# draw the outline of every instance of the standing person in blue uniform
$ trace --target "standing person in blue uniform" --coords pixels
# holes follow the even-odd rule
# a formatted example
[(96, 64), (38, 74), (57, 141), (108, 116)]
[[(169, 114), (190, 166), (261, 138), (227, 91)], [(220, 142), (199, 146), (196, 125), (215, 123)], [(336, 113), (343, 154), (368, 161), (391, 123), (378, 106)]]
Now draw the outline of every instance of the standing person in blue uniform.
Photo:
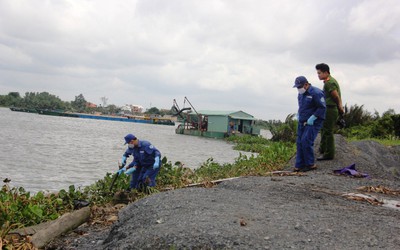
[(301, 171), (302, 172), (308, 171), (316, 169), (314, 151), (314, 142), (318, 133), (322, 126), (325, 118), (326, 107), (324, 93), (319, 88), (312, 86), (304, 76), (300, 76), (295, 79), (294, 87), (298, 88), (298, 127), (296, 145), (297, 146), (296, 159), (294, 171), (297, 172)]
[[(118, 172), (119, 174), (124, 173), (128, 175), (132, 174), (129, 190), (134, 189), (142, 189), (147, 186), (152, 187), (156, 186), (156, 178), (161, 166), (161, 155), (160, 151), (156, 148), (149, 142), (144, 140), (140, 140), (132, 134), (129, 134), (124, 137), (125, 143), (129, 145), (122, 157), (122, 163), (123, 167)], [(125, 168), (127, 158), (131, 155), (133, 156), (133, 161)]]

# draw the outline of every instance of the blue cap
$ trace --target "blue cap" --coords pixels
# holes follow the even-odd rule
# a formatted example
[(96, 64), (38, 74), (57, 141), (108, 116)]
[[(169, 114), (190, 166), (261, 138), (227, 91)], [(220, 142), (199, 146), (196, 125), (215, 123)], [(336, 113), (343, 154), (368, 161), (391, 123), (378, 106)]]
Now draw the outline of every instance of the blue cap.
[(128, 144), (130, 141), (138, 139), (132, 134), (129, 134), (124, 137), (125, 141), (125, 144)]
[(307, 81), (306, 77), (302, 76), (298, 76), (295, 80), (293, 88), (295, 87), (297, 88), (301, 87), (306, 83), (308, 83), (308, 79)]

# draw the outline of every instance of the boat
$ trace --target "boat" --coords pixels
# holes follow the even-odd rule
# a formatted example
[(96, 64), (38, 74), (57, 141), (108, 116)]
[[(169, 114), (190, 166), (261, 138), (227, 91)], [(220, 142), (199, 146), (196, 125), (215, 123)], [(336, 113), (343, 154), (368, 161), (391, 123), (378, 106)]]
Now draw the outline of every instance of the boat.
[(14, 107), (10, 107), (10, 110), (20, 112), (35, 113), (37, 113), (37, 110), (32, 108), (24, 108)]
[(129, 118), (125, 116), (112, 116), (96, 114), (89, 114), (81, 113), (77, 113), (78, 117), (80, 118), (89, 119), (104, 120), (115, 121), (130, 122), (147, 123), (151, 123), (151, 120), (133, 119)]
[(111, 121), (130, 122), (142, 123), (147, 124), (152, 124), (171, 125), (175, 125), (175, 123), (170, 119), (154, 117), (154, 118), (143, 116), (131, 116), (127, 115), (121, 116), (117, 116), (97, 114), (77, 113), (72, 113), (64, 112), (60, 110), (39, 110), (38, 114), (50, 115), (55, 116), (59, 116), (74, 117), (86, 119), (105, 120)]
[(166, 118), (160, 118), (156, 117), (151, 119), (153, 119), (153, 124), (164, 125), (174, 126), (175, 124), (175, 123), (172, 119)]
[(153, 117), (143, 116), (134, 116), (130, 115), (118, 116), (113, 116), (97, 115), (85, 114), (77, 113), (78, 117), (81, 118), (91, 119), (106, 120), (117, 121), (128, 122), (132, 122), (148, 124), (169, 125), (174, 126), (175, 122), (170, 119), (166, 118)]
[(169, 118), (160, 117), (140, 116), (125, 115), (121, 116), (117, 116), (97, 114), (77, 113), (66, 112), (62, 110), (38, 109), (28, 109), (31, 110), (19, 108), (12, 107), (11, 110), (14, 111), (26, 112), (37, 113), (41, 115), (59, 116), (66, 117), (80, 118), (87, 119), (106, 120), (113, 121), (128, 122), (132, 122), (148, 124), (167, 125), (174, 126), (175, 122)]
[(37, 109), (37, 113), (43, 115), (59, 116), (70, 117), (76, 117), (74, 118), (80, 117), (75, 113), (64, 112), (63, 110), (55, 110), (41, 109)]
[(211, 138), (223, 138), (234, 135), (243, 135), (247, 134), (256, 136), (260, 135), (260, 129), (254, 125), (256, 119), (251, 115), (240, 110), (238, 111), (211, 111), (209, 110), (197, 111), (185, 96), (185, 103), (188, 102), (190, 106), (182, 109), (181, 110), (174, 99), (173, 109), (177, 112), (174, 114), (180, 118), (180, 123), (175, 130), (176, 135), (177, 134), (200, 136)]

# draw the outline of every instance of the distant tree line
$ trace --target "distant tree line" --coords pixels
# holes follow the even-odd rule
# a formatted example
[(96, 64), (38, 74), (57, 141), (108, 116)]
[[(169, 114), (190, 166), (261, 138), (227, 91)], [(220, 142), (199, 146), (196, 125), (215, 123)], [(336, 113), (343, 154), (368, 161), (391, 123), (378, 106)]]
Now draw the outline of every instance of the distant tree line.
[(172, 109), (169, 110), (165, 109), (159, 109), (156, 107), (152, 107), (148, 109), (144, 112), (144, 114), (151, 115), (157, 115), (161, 116), (168, 115), (173, 115), (174, 113)]
[[(394, 110), (390, 109), (386, 111), (381, 115), (376, 111), (372, 114), (364, 109), (363, 105), (360, 106), (356, 104), (350, 107), (345, 107), (346, 112), (343, 117), (346, 123), (346, 127), (335, 131), (349, 137), (359, 139), (374, 138), (385, 139), (400, 138), (400, 114), (396, 114)], [(6, 95), (0, 95), (0, 106), (7, 107), (14, 107), (38, 109), (59, 110), (74, 112), (83, 112), (88, 113), (99, 112), (103, 114), (118, 114), (122, 109), (112, 104), (105, 107), (89, 107), (85, 98), (82, 94), (76, 95), (74, 100), (69, 102), (63, 101), (57, 96), (44, 92), (39, 93), (31, 92), (26, 92), (23, 97), (17, 92), (11, 92)], [(276, 120), (256, 120), (254, 125), (270, 130), (273, 135), (272, 140), (279, 141), (295, 141), (296, 137), (297, 121), (294, 119), (296, 114), (289, 114), (284, 121)], [(155, 107), (151, 107), (143, 113), (149, 115), (170, 115), (174, 113), (170, 110), (161, 110)]]
[(7, 95), (0, 95), (0, 106), (11, 107), (29, 108), (46, 109), (65, 109), (69, 107), (68, 103), (64, 102), (56, 96), (52, 95), (47, 92), (38, 93), (30, 92), (26, 92), (24, 97), (20, 96), (19, 92), (11, 92)]
[(22, 98), (19, 92), (11, 92), (7, 95), (0, 95), (0, 106), (7, 107), (14, 107), (32, 109), (39, 109), (56, 110), (76, 112), (87, 112), (94, 111), (94, 109), (88, 107), (87, 102), (82, 94), (77, 95), (74, 101), (69, 102), (63, 101), (57, 96), (51, 94), (47, 92), (26, 92)]
[[(11, 92), (6, 95), (0, 95), (0, 106), (5, 107), (14, 107), (32, 109), (39, 109), (56, 110), (72, 112), (87, 113), (91, 113), (98, 112), (104, 114), (117, 114), (121, 112), (121, 108), (113, 104), (108, 105), (105, 107), (100, 106), (96, 107), (91, 107), (87, 105), (88, 103), (85, 98), (82, 94), (77, 95), (73, 101), (63, 101), (57, 96), (50, 94), (47, 92), (26, 92), (24, 97), (22, 97), (19, 92)], [(145, 114), (152, 115), (161, 115), (172, 114), (172, 111), (168, 110), (161, 110), (155, 107), (152, 107), (145, 112)]]

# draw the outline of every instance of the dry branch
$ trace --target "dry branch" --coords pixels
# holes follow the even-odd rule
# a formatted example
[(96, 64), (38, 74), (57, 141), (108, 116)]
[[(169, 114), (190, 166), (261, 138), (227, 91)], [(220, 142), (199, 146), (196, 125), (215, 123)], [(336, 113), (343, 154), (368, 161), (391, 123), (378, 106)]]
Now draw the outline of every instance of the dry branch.
[(85, 222), (90, 218), (90, 207), (84, 207), (84, 208), (74, 211), (70, 213), (66, 213), (52, 223), (47, 227), (39, 231), (33, 235), (31, 240), (35, 247), (40, 248), (44, 247), (52, 240), (59, 236), (63, 233), (67, 232), (76, 228)]

